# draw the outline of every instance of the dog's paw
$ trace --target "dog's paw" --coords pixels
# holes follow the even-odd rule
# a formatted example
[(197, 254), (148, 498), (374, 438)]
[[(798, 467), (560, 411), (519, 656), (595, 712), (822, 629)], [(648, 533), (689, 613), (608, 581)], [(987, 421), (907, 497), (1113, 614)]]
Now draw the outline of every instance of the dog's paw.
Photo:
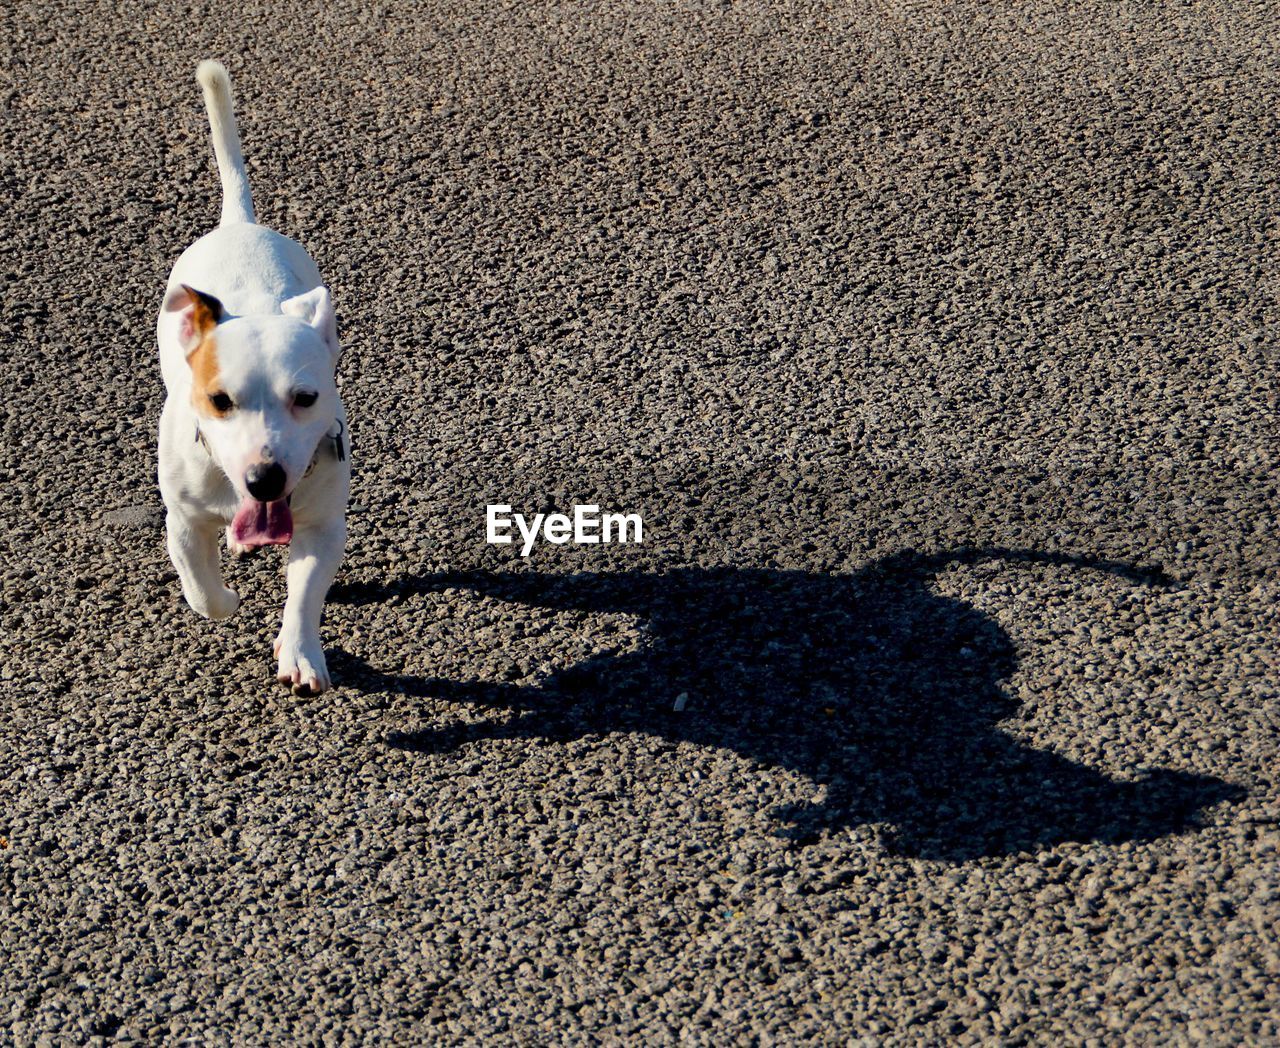
[(238, 558), (246, 557), (254, 552), (255, 547), (244, 545), (236, 541), (234, 537), (232, 528), (228, 526), (225, 531), (226, 545), (229, 553)]
[(237, 594), (225, 586), (217, 590), (207, 591), (184, 591), (187, 602), (198, 614), (211, 619), (220, 619), (228, 617), (236, 611), (241, 601)]
[(295, 695), (317, 695), (329, 689), (331, 685), (322, 647), (317, 637), (307, 642), (282, 631), (275, 641), (273, 648), (278, 661), (277, 678), (280, 683), (289, 685)]

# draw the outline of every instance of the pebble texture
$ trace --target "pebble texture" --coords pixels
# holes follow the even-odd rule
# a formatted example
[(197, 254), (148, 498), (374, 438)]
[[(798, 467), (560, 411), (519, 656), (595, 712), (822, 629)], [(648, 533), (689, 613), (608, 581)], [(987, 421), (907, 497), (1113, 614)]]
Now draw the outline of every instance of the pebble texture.
[[(732, 1043), (1260, 1044), (1280, 1042), (1280, 712), (1277, 392), (1280, 36), (1272, 3), (471, 3), (102, 5), (10, 2), (0, 16), (0, 354), (3, 502), (0, 508), (0, 1023), (12, 1043)], [(209, 624), (186, 609), (164, 551), (153, 438), (162, 397), (152, 326), (168, 266), (218, 215), (217, 181), (193, 68), (206, 56), (230, 66), (259, 217), (309, 246), (336, 295), (356, 469), (350, 547), (323, 629), (337, 689), (298, 701), (273, 685), (270, 643), (284, 592), (277, 550), (227, 568), (245, 603), (233, 620)], [(531, 512), (592, 502), (645, 513), (644, 546), (492, 548), (481, 541), (487, 500)]]

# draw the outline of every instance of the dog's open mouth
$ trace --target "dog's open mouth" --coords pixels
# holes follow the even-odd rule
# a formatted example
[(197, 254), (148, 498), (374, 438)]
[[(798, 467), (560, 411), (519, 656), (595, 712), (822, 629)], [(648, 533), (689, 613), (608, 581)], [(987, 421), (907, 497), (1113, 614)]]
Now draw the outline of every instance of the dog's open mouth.
[(232, 522), (232, 534), (236, 542), (247, 547), (257, 547), (276, 544), (284, 545), (290, 543), (293, 532), (293, 520), (288, 500), (284, 498), (271, 502), (263, 502), (247, 497), (241, 504)]

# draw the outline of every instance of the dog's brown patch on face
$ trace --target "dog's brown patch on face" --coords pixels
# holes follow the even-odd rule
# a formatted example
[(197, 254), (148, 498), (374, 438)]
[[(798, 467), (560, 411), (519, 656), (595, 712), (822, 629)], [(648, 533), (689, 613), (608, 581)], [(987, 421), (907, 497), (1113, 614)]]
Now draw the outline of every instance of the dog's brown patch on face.
[(206, 335), (187, 358), (193, 376), (192, 395), (193, 406), (197, 413), (207, 416), (222, 417), (229, 413), (229, 401), (221, 386), (216, 340), (212, 333)]
[(193, 311), (192, 320), (193, 329), (199, 335), (199, 341), (186, 357), (193, 376), (192, 396), (193, 408), (201, 415), (223, 417), (231, 410), (230, 401), (221, 387), (217, 348), (214, 332), (223, 314), (223, 308), (219, 300), (184, 284), (183, 289), (187, 294)]

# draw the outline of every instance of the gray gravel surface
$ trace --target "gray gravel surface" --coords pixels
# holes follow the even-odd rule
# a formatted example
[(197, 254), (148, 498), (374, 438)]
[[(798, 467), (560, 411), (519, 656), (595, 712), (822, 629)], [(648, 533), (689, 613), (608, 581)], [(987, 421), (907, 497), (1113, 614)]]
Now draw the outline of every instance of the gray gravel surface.
[[(478, 3), (98, 5), (11, 2), (0, 11), (0, 356), (2, 371), (0, 719), (0, 1039), (10, 1042), (385, 1043), (1280, 1043), (1280, 665), (1277, 405), (1280, 22), (1273, 3)], [(153, 439), (162, 393), (151, 327), (169, 265), (218, 215), (217, 183), (193, 67), (206, 56), (230, 66), (260, 218), (310, 247), (339, 303), (356, 468), (351, 542), (323, 631), (337, 689), (300, 701), (273, 685), (270, 646), (283, 593), (278, 550), (228, 568), (245, 605), (216, 625), (186, 610), (163, 547)], [(586, 502), (645, 512), (644, 546), (540, 547), (528, 558), (481, 541), (487, 500), (531, 511)]]

